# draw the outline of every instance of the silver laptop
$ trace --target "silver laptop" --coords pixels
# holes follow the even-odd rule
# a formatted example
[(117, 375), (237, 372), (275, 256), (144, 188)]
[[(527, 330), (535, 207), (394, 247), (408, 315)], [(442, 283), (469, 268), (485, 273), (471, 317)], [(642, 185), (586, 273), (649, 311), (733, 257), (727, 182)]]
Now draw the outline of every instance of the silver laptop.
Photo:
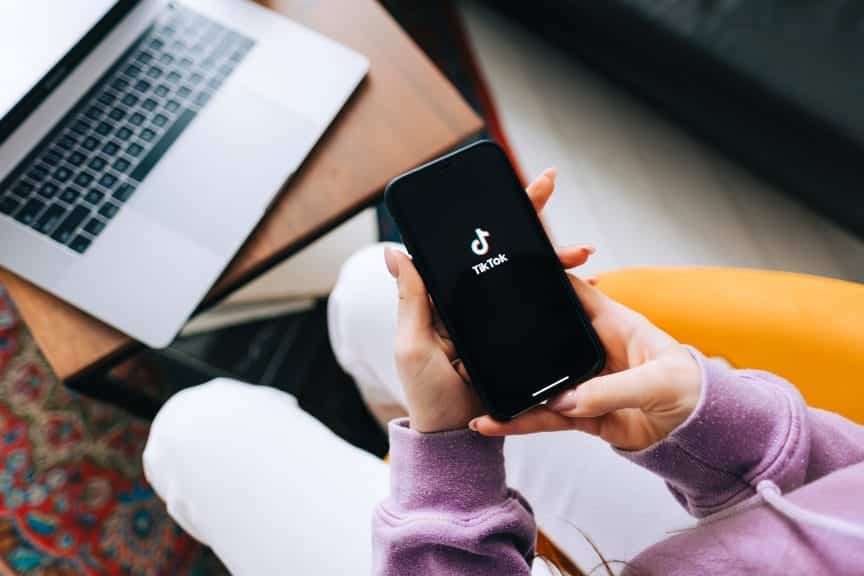
[(286, 179), (291, 176), (367, 72), (366, 58), (247, 0), (48, 0), (37, 2), (17, 1), (0, 2), (0, 264), (96, 317), (155, 348), (168, 345), (254, 227)]

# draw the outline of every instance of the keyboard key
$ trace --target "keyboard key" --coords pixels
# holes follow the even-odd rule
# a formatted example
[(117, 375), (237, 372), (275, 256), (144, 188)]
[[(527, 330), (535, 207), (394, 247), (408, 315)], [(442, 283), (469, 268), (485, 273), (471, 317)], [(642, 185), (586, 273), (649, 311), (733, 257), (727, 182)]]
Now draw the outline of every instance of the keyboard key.
[(165, 43), (164, 41), (158, 38), (154, 38), (149, 43), (151, 48), (157, 51), (161, 50)]
[(145, 80), (138, 80), (135, 85), (135, 89), (140, 92), (145, 93), (151, 89), (152, 84)]
[(180, 103), (175, 100), (169, 100), (165, 105), (165, 109), (170, 112), (174, 113), (175, 112), (180, 108)]
[(85, 116), (97, 122), (104, 114), (105, 110), (99, 106), (93, 105), (88, 108), (85, 113)]
[(125, 141), (129, 139), (133, 134), (132, 130), (124, 126), (124, 127), (120, 128), (115, 135), (119, 139)]
[(94, 156), (87, 165), (95, 171), (100, 172), (104, 169), (107, 164), (106, 160), (99, 156)]
[(168, 95), (170, 91), (170, 87), (164, 84), (159, 84), (154, 91), (154, 92), (158, 97), (163, 98)]
[(115, 107), (110, 111), (109, 116), (112, 120), (117, 121), (121, 121), (126, 115), (126, 111), (119, 107)]
[(143, 72), (142, 68), (134, 64), (131, 64), (125, 68), (124, 72), (128, 77), (134, 78)]
[(141, 139), (147, 142), (152, 142), (156, 135), (154, 131), (146, 127), (140, 134)]
[(88, 187), (94, 181), (95, 177), (88, 172), (80, 172), (74, 180), (74, 183), (84, 188)]
[(188, 86), (185, 86), (185, 85), (180, 87), (177, 91), (177, 95), (182, 98), (186, 98), (187, 97), (192, 93), (192, 89)]
[(180, 65), (185, 68), (188, 68), (192, 66), (194, 62), (193, 61), (193, 60), (187, 57), (185, 57), (180, 60)]
[(157, 66), (153, 66), (147, 70), (147, 76), (154, 80), (160, 78), (163, 74), (163, 70)]
[(47, 164), (53, 167), (56, 167), (62, 159), (62, 155), (57, 153), (53, 149), (43, 155), (41, 159)]
[(74, 148), (77, 142), (74, 138), (67, 134), (63, 136), (57, 141), (57, 145), (67, 150)]
[(146, 119), (145, 115), (135, 112), (137, 113), (132, 114), (129, 119), (129, 123), (134, 126), (140, 126)]
[(71, 130), (81, 135), (84, 135), (88, 133), (92, 126), (93, 125), (89, 122), (83, 119), (79, 119), (70, 126)]
[(11, 196), (6, 196), (1, 198), (0, 199), (0, 213), (10, 215), (14, 213), (21, 205), (21, 201), (16, 199)]
[(55, 203), (48, 207), (37, 220), (33, 227), (40, 232), (47, 235), (51, 234), (66, 213), (66, 209), (62, 206)]
[(113, 197), (120, 202), (124, 202), (130, 198), (136, 189), (129, 183), (125, 183), (120, 185), (114, 193)]
[(10, 191), (21, 198), (26, 199), (35, 188), (34, 184), (21, 180), (20, 180), (12, 186)]
[(164, 52), (160, 57), (158, 61), (164, 65), (171, 65), (174, 61), (175, 59), (173, 55), (167, 52)]
[(84, 253), (92, 242), (92, 240), (82, 235), (77, 235), (68, 246), (73, 250), (79, 253)]
[(97, 138), (90, 136), (85, 138), (81, 144), (82, 148), (88, 151), (92, 151), (96, 149), (100, 142)]
[(108, 123), (103, 121), (96, 126), (95, 130), (99, 135), (106, 136), (111, 133), (113, 129), (112, 125)]
[(168, 122), (168, 117), (162, 114), (157, 114), (153, 119), (153, 124), (158, 127), (161, 127), (165, 126)]
[(129, 81), (121, 77), (117, 77), (111, 82), (111, 86), (119, 92), (125, 91), (129, 86)]
[(33, 168), (27, 173), (27, 177), (36, 182), (40, 182), (44, 180), (49, 174), (49, 170), (44, 165), (38, 165)]
[(61, 183), (68, 181), (72, 175), (72, 171), (65, 166), (61, 166), (54, 171), (53, 178)]
[(179, 72), (175, 71), (171, 71), (167, 76), (167, 80), (170, 82), (175, 83), (179, 82), (181, 80), (182, 76)]
[(98, 211), (99, 215), (109, 220), (115, 216), (119, 210), (118, 207), (110, 203), (105, 203)]
[(38, 194), (43, 197), (48, 199), (52, 198), (57, 195), (60, 189), (59, 186), (52, 182), (47, 182), (42, 185), (38, 191)]
[(127, 149), (127, 154), (133, 157), (138, 157), (144, 149), (140, 144), (136, 143), (131, 143)]
[(203, 75), (197, 72), (194, 73), (189, 76), (189, 81), (194, 85), (200, 84), (203, 79)]
[(117, 171), (122, 173), (129, 169), (130, 165), (129, 161), (123, 158), (118, 158), (112, 165), (113, 169)]
[(98, 190), (89, 190), (85, 196), (85, 201), (93, 205), (97, 205), (104, 199), (105, 195), (104, 193)]
[(136, 105), (139, 101), (139, 97), (131, 93), (126, 93), (121, 100), (124, 105), (128, 107), (132, 107)]
[(67, 159), (68, 162), (74, 166), (80, 166), (86, 161), (86, 156), (82, 153), (78, 151), (74, 151)]
[(105, 173), (99, 180), (99, 184), (110, 191), (118, 181), (117, 177), (109, 173)]
[(95, 236), (99, 234), (105, 227), (105, 223), (97, 218), (92, 218), (84, 225), (83, 230), (89, 234)]
[(155, 110), (158, 105), (157, 101), (151, 98), (147, 98), (142, 104), (142, 108), (147, 111), (151, 111)]
[(25, 225), (29, 226), (35, 221), (37, 216), (45, 207), (45, 203), (40, 200), (32, 198), (25, 203), (25, 204), (15, 215), (15, 219)]
[(82, 206), (75, 206), (72, 210), (63, 220), (61, 224), (55, 230), (51, 237), (55, 240), (63, 244), (68, 243), (72, 238), (75, 232), (84, 219), (88, 216), (89, 210)]
[(104, 153), (110, 156), (114, 156), (120, 149), (120, 145), (116, 142), (110, 141), (104, 145), (102, 149)]
[(77, 189), (73, 187), (66, 187), (60, 196), (60, 200), (70, 205), (75, 203), (81, 196), (81, 192)]
[(100, 103), (106, 106), (111, 106), (115, 102), (117, 97), (113, 93), (107, 92), (103, 92), (97, 99)]
[(153, 54), (149, 52), (141, 52), (135, 57), (139, 62), (146, 65), (150, 63), (153, 59)]

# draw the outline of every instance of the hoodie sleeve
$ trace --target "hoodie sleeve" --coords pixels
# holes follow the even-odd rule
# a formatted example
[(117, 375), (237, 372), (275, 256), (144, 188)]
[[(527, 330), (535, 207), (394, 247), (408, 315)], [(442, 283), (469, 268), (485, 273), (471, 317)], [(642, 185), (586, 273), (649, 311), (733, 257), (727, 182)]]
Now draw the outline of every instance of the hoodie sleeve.
[(677, 499), (696, 517), (705, 517), (752, 496), (759, 480), (772, 480), (785, 493), (832, 472), (864, 460), (864, 428), (833, 413), (808, 408), (796, 388), (785, 380), (771, 373), (753, 370), (735, 370), (716, 360), (709, 360), (695, 350), (690, 350), (701, 366), (703, 389), (699, 404), (690, 417), (662, 441), (637, 452), (618, 451), (623, 456), (662, 476)]
[(380, 575), (430, 574), (447, 575), (530, 574), (534, 553), (536, 529), (531, 509), (520, 495), (506, 487), (502, 438), (487, 438), (467, 429), (433, 434), (421, 434), (410, 429), (406, 418), (390, 422), (391, 496), (377, 507), (373, 522), (374, 556), (374, 574)]

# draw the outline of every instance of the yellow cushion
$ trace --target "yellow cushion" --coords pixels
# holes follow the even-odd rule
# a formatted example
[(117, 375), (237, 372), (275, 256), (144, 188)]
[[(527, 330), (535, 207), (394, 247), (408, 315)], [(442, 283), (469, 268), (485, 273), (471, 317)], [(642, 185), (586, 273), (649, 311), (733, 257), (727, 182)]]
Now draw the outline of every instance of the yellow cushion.
[(808, 275), (760, 270), (716, 268), (647, 268), (621, 270), (601, 275), (598, 287), (613, 298), (640, 312), (681, 342), (691, 344), (710, 356), (722, 356), (737, 367), (765, 369), (780, 375), (796, 385), (811, 406), (827, 409), (864, 424), (864, 285)]

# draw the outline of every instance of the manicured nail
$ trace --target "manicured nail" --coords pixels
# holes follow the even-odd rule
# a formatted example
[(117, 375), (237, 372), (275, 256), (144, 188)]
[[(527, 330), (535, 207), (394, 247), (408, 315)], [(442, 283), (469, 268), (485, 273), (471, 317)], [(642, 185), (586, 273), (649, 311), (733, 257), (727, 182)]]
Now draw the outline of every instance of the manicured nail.
[(558, 172), (557, 168), (553, 167), (552, 167), (548, 169), (547, 169), (545, 173), (548, 178), (554, 183), (557, 177)]
[(393, 249), (389, 247), (385, 248), (384, 256), (387, 269), (391, 276), (398, 279), (399, 273), (399, 267), (397, 259)]
[(475, 432), (478, 431), (477, 424), (478, 419), (476, 418), (469, 421), (468, 427)]
[(571, 390), (549, 401), (546, 406), (553, 411), (561, 412), (574, 409), (577, 405), (576, 390)]

